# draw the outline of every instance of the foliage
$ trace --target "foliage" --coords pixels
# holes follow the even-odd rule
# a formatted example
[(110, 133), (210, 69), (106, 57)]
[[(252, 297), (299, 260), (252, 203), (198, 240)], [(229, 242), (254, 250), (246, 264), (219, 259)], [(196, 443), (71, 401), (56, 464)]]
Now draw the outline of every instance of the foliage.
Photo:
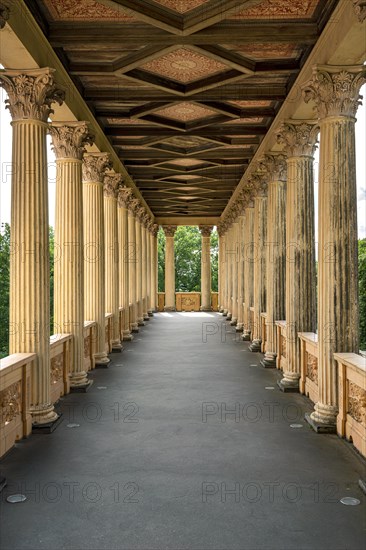
[(358, 241), (358, 250), (359, 290), (359, 308), (360, 322), (359, 326), (360, 344), (360, 349), (366, 352), (366, 239), (362, 239)]
[[(181, 226), (177, 228), (174, 238), (176, 290), (178, 292), (189, 292), (200, 291), (201, 287), (201, 234), (198, 227), (190, 226)], [(158, 288), (159, 292), (163, 292), (165, 284), (165, 235), (161, 228), (158, 234), (158, 267), (159, 281)], [(217, 291), (218, 283), (218, 235), (216, 230), (213, 230), (211, 238), (212, 291)]]
[(6, 223), (2, 225), (0, 236), (0, 357), (4, 357), (8, 355), (9, 351), (8, 341), (9, 343), (9, 297), (10, 275), (10, 225)]

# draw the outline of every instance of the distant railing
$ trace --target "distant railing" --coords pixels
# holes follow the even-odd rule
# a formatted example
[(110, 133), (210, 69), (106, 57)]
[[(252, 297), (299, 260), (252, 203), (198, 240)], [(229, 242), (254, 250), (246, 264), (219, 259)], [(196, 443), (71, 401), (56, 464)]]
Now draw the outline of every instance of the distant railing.
[[(176, 300), (176, 311), (200, 311), (201, 301), (201, 292), (175, 292)], [(164, 311), (165, 301), (165, 292), (158, 292), (158, 311)], [(218, 292), (211, 292), (211, 305), (213, 311), (218, 311)]]
[(316, 333), (308, 332), (299, 332), (298, 336), (301, 342), (300, 375), (300, 393), (307, 395), (315, 404), (318, 400), (319, 395), (318, 382), (318, 337)]
[(60, 397), (70, 392), (70, 382), (69, 378), (71, 357), (73, 341), (73, 336), (69, 334), (56, 334), (51, 336), (50, 341), (50, 356), (51, 400), (52, 404), (59, 400)]
[(277, 336), (276, 341), (277, 349), (276, 368), (283, 371), (286, 365), (287, 359), (287, 344), (286, 325), (286, 321), (279, 320), (275, 322), (276, 326)]

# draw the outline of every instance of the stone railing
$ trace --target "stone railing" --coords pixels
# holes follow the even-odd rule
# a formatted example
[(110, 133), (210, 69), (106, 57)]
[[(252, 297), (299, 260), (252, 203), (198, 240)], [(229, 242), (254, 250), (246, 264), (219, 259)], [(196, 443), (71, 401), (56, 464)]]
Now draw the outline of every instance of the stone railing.
[(119, 330), (120, 340), (123, 341), (123, 331), (124, 327), (125, 309), (122, 307), (120, 307), (119, 310)]
[(301, 341), (300, 380), (299, 385), (301, 393), (307, 395), (315, 404), (318, 400), (318, 338), (317, 334), (310, 332), (309, 333), (301, 332), (297, 334)]
[(0, 361), (0, 451), (0, 456), (3, 456), (13, 446), (16, 441), (28, 436), (32, 430), (32, 421), (29, 409), (31, 382), (31, 375), (36, 354), (30, 353), (17, 353), (6, 357)]
[(68, 334), (55, 334), (50, 337), (50, 362), (51, 396), (51, 402), (54, 403), (62, 396), (70, 392), (70, 388), (69, 374), (70, 372), (70, 364), (73, 341), (72, 335)]
[(251, 335), (251, 340), (253, 335), (254, 329), (255, 320), (254, 317), (254, 307), (250, 307), (249, 314), (249, 323)]
[(90, 321), (86, 321), (88, 322), (84, 322), (84, 368), (86, 372), (91, 370), (95, 368), (94, 357), (96, 350), (96, 322)]
[(277, 369), (283, 370), (286, 365), (287, 360), (286, 349), (287, 342), (286, 329), (286, 321), (280, 320), (275, 322), (277, 335), (276, 342), (276, 348), (277, 346), (276, 353), (277, 353), (276, 364)]
[(201, 299), (201, 294), (198, 292), (182, 293), (184, 292), (175, 292), (176, 306), (176, 311), (193, 311), (197, 312), (200, 311)]
[(212, 310), (216, 312), (218, 311), (218, 292), (212, 292), (211, 295), (211, 300)]
[(112, 327), (113, 319), (113, 314), (109, 313), (105, 313), (105, 352), (109, 355), (112, 351), (112, 335), (113, 325)]
[(261, 336), (262, 340), (261, 347), (261, 352), (264, 353), (266, 352), (267, 329), (266, 318), (267, 318), (267, 314), (264, 312), (265, 313), (261, 313), (260, 320), (261, 318)]
[(164, 312), (165, 300), (165, 293), (163, 292), (158, 292), (157, 295), (157, 303), (158, 311), (162, 312), (163, 310)]
[(335, 353), (334, 357), (338, 364), (338, 401), (339, 413), (337, 419), (337, 431), (339, 436), (347, 438), (357, 449), (364, 456), (366, 456), (366, 359), (359, 355), (352, 353)]

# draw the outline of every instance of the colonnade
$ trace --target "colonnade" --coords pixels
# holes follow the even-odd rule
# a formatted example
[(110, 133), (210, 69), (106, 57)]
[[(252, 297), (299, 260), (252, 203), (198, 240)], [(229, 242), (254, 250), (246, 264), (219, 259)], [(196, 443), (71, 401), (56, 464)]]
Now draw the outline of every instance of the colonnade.
[[(85, 321), (96, 321), (96, 341), (94, 361), (97, 366), (108, 366), (109, 360), (105, 347), (105, 314), (112, 314), (112, 349), (121, 352), (123, 340), (131, 340), (131, 333), (148, 320), (157, 305), (157, 227), (151, 214), (135, 195), (133, 190), (123, 184), (123, 176), (113, 171), (109, 154), (102, 152), (86, 152), (86, 146), (94, 142), (86, 121), (48, 122), (52, 104), (63, 102), (64, 96), (55, 83), (53, 70), (48, 68), (26, 70), (7, 70), (0, 73), (0, 83), (5, 89), (9, 98), (7, 102), (12, 118), (13, 136), (13, 161), (11, 205), (10, 324), (10, 353), (37, 353), (33, 375), (30, 407), (33, 424), (41, 425), (53, 423), (57, 418), (50, 396), (50, 290), (48, 190), (46, 136), (50, 132), (56, 159), (56, 197), (54, 293), (54, 318), (55, 332), (71, 334), (73, 338), (72, 355), (70, 366), (70, 385), (72, 391), (86, 391), (91, 383), (84, 369), (84, 345), (83, 330)], [(122, 328), (120, 324), (120, 307), (124, 310)]]
[[(303, 99), (306, 103), (312, 101), (317, 117), (313, 120), (285, 120), (277, 132), (277, 143), (282, 146), (282, 151), (267, 151), (256, 165), (239, 194), (222, 217), (218, 229), (220, 237), (220, 280), (219, 297), (220, 311), (243, 332), (243, 339), (251, 339), (251, 352), (263, 350), (262, 315), (266, 315), (265, 354), (261, 364), (265, 367), (272, 367), (276, 365), (277, 341), (276, 321), (286, 320), (286, 362), (279, 386), (284, 391), (298, 391), (300, 375), (300, 347), (298, 332), (318, 332), (319, 357), (318, 372), (319, 399), (308, 419), (315, 429), (334, 430), (338, 411), (337, 398), (337, 366), (333, 354), (346, 352), (359, 353), (358, 338), (357, 214), (355, 140), (355, 116), (361, 99), (359, 91), (366, 78), (366, 66), (314, 66), (312, 78), (302, 87)], [(318, 221), (318, 266), (316, 275), (313, 162), (319, 133), (320, 146)]]

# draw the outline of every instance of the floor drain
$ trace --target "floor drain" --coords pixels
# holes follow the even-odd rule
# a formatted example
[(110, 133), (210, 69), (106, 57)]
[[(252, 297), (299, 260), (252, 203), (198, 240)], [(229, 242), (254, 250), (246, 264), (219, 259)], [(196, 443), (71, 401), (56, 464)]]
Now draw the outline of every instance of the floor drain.
[(352, 497), (345, 497), (340, 500), (341, 504), (353, 506), (358, 505), (360, 504), (360, 500), (357, 499)]
[(303, 426), (303, 424), (299, 424), (295, 423), (294, 424), (290, 424), (290, 428), (296, 428), (294, 429), (298, 428), (302, 428)]
[(259, 365), (256, 364), (252, 364), (249, 366), (255, 367)]
[(17, 503), (26, 501), (26, 496), (21, 494), (15, 494), (7, 497), (7, 502), (12, 503)]
[(105, 390), (108, 388), (105, 386), (100, 386), (96, 388), (99, 390)]
[(264, 388), (267, 390), (272, 390), (276, 389), (272, 386), (268, 386)]
[(67, 427), (70, 428), (75, 428), (80, 427), (80, 424), (74, 423), (71, 423), (67, 424)]

